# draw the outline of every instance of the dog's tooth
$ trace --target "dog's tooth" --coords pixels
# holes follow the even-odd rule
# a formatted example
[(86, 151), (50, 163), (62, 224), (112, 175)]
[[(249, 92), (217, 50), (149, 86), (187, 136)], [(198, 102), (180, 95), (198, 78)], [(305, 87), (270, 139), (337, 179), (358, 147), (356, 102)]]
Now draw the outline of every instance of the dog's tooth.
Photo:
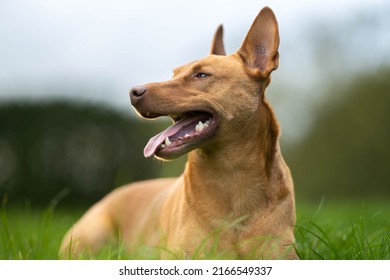
[(204, 125), (200, 120), (199, 123), (196, 125), (195, 130), (198, 132), (202, 132), (204, 128)]
[(165, 145), (168, 146), (172, 144), (170, 140), (169, 141), (169, 137), (166, 137), (165, 140)]
[(161, 144), (160, 146), (163, 150), (166, 146), (165, 144)]
[(184, 137), (185, 138), (190, 138), (190, 135), (189, 134), (185, 134)]

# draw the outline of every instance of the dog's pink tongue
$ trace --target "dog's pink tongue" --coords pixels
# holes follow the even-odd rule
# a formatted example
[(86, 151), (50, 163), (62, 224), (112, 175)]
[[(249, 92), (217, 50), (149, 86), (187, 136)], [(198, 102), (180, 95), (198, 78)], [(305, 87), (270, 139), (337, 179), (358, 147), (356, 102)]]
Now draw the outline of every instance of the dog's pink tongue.
[(146, 158), (150, 157), (154, 155), (157, 149), (165, 140), (168, 137), (175, 134), (179, 129), (175, 129), (175, 125), (177, 124), (174, 124), (172, 125), (162, 132), (156, 135), (150, 139), (144, 149), (144, 155)]
[(162, 132), (151, 138), (148, 142), (144, 149), (144, 156), (147, 158), (153, 156), (160, 145), (164, 142), (166, 138), (174, 135), (178, 132), (184, 127), (193, 122), (194, 121), (190, 119), (187, 119), (176, 122)]

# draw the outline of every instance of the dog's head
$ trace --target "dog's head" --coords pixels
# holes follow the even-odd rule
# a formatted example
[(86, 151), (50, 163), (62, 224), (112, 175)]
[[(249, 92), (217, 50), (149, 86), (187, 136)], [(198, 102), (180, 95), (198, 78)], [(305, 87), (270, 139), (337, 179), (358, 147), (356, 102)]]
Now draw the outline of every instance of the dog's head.
[(264, 111), (270, 110), (264, 99), (264, 92), (270, 81), (270, 73), (278, 67), (278, 54), (279, 38), (277, 22), (273, 11), (266, 7), (259, 13), (242, 44), (236, 53), (226, 56), (222, 39), (222, 26), (218, 28), (213, 41), (210, 55), (206, 57), (176, 68), (172, 79), (168, 81), (148, 84), (134, 87), (130, 91), (131, 103), (142, 117), (149, 118), (156, 118), (162, 116), (170, 116), (174, 122), (170, 127), (150, 139), (144, 150), (145, 157), (155, 156), (165, 159), (173, 159), (197, 148), (201, 148), (205, 150), (214, 150), (225, 143), (237, 140), (253, 130), (253, 123), (262, 122), (257, 118), (264, 118)]

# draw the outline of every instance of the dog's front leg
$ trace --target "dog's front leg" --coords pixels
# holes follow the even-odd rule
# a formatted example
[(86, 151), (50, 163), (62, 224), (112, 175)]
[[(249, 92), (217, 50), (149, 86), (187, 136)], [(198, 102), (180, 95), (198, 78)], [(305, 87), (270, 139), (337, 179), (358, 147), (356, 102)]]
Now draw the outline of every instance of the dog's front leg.
[(100, 202), (92, 207), (89, 211), (87, 211), (81, 219), (71, 228), (65, 236), (62, 242), (59, 254), (62, 259), (69, 259), (78, 258), (81, 256), (86, 256), (97, 253), (108, 240), (114, 236), (114, 227), (112, 221), (104, 204)]

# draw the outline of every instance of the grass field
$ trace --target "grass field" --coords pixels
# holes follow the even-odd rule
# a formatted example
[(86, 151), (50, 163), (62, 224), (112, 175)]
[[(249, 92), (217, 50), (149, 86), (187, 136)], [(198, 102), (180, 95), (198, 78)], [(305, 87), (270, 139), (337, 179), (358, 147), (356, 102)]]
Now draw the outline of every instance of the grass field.
[[(324, 200), (314, 204), (297, 201), (296, 250), (301, 259), (344, 259), (348, 260), (365, 259), (371, 260), (380, 259), (390, 259), (390, 203), (383, 201), (370, 201), (328, 202)], [(85, 209), (79, 208), (66, 209), (59, 207), (50, 206), (45, 209), (36, 209), (27, 204), (20, 206), (8, 206), (3, 203), (0, 212), (0, 259), (57, 259), (57, 252), (62, 237), (69, 227), (78, 219)], [(102, 259), (115, 259), (140, 258), (140, 255), (129, 255), (121, 248), (117, 246), (105, 249), (97, 258)], [(142, 254), (143, 258), (154, 258), (155, 256)], [(218, 258), (218, 256), (208, 256), (208, 258)]]

